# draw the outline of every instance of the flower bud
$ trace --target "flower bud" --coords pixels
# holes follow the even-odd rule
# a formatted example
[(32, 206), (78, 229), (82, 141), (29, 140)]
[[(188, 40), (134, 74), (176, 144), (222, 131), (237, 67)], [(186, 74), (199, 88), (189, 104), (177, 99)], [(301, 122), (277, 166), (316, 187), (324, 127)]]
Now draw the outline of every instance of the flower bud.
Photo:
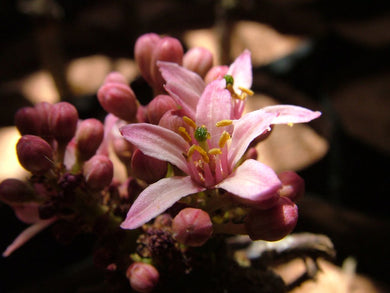
[(188, 69), (192, 71), (197, 73), (203, 78), (211, 68), (213, 64), (213, 57), (212, 53), (208, 50), (204, 48), (200, 47), (195, 47), (186, 52), (183, 58), (183, 66)]
[(100, 87), (97, 94), (99, 102), (105, 111), (109, 112), (123, 120), (128, 121), (134, 120), (137, 112), (137, 102), (136, 97), (134, 93), (130, 87), (126, 84), (119, 83), (113, 82), (108, 82)]
[(83, 161), (90, 159), (96, 152), (103, 140), (104, 134), (104, 126), (99, 120), (92, 118), (84, 120), (80, 123), (77, 129), (75, 137), (75, 142), (76, 140), (78, 158)]
[(126, 277), (129, 279), (131, 288), (138, 292), (146, 292), (144, 293), (151, 292), (157, 286), (159, 279), (159, 273), (155, 267), (149, 264), (140, 262), (135, 262), (129, 266), (126, 272)]
[(113, 71), (115, 72), (110, 72), (105, 78), (103, 83), (105, 84), (110, 83), (115, 83), (128, 84), (126, 79), (123, 74), (119, 73), (121, 72), (117, 72)]
[(20, 203), (31, 201), (35, 198), (33, 190), (29, 186), (28, 184), (18, 179), (12, 178), (8, 178), (1, 182), (0, 187), (0, 200), (10, 205)]
[(156, 159), (143, 154), (140, 150), (136, 149), (132, 155), (131, 166), (134, 176), (148, 183), (152, 183), (162, 178), (166, 175), (167, 169), (167, 162)]
[(245, 224), (249, 237), (253, 240), (257, 240), (276, 241), (281, 239), (293, 231), (297, 222), (298, 216), (298, 208), (288, 197), (281, 197), (277, 205), (267, 210), (252, 209), (248, 215)]
[(227, 66), (214, 66), (208, 71), (204, 79), (206, 84), (208, 84), (217, 79), (222, 78), (225, 76), (228, 71), (229, 67)]
[(211, 236), (213, 232), (213, 228), (211, 220), (209, 214), (204, 211), (200, 209), (190, 208), (185, 208), (178, 213), (173, 220), (172, 227), (176, 240), (186, 245), (196, 247), (202, 246)]
[(279, 174), (278, 173), (278, 178), (280, 179), (282, 183), (282, 187), (279, 191), (279, 195), (283, 197), (288, 197), (291, 201), (295, 202), (301, 198), (302, 198), (305, 192), (305, 184), (303, 178), (300, 177), (296, 172), (290, 171), (286, 171)]
[(40, 128), (39, 135), (43, 138), (48, 141), (52, 138), (52, 134), (50, 128), (48, 118), (52, 109), (53, 105), (47, 102), (41, 102), (34, 106), (37, 112), (38, 118), (40, 121)]
[(153, 81), (151, 75), (151, 65), (153, 52), (158, 42), (161, 38), (157, 34), (153, 33), (149, 33), (141, 36), (137, 39), (135, 44), (134, 51), (134, 57), (139, 69), (141, 74), (146, 81), (152, 86)]
[(72, 104), (65, 102), (60, 102), (53, 105), (49, 114), (48, 120), (49, 126), (50, 131), (59, 144), (67, 144), (71, 140), (75, 133), (79, 117), (77, 110)]
[(181, 110), (170, 110), (165, 113), (161, 118), (158, 125), (176, 132), (179, 128), (180, 127), (184, 127), (188, 131), (190, 130), (188, 126), (184, 121), (181, 115), (180, 114)]
[(24, 168), (32, 173), (37, 174), (45, 172), (53, 167), (53, 150), (51, 146), (44, 140), (38, 136), (30, 135), (23, 135), (19, 140), (16, 146), (17, 153), (18, 157), (20, 163)]
[(30, 203), (19, 204), (12, 206), (13, 209), (15, 213), (15, 215), (20, 221), (25, 223), (28, 224), (32, 224), (40, 220), (39, 213), (39, 204), (35, 202), (28, 202)]
[(130, 164), (131, 156), (132, 158), (133, 149), (133, 145), (122, 137), (116, 137), (112, 139), (112, 146), (114, 151), (117, 156), (121, 161), (123, 163), (126, 165)]
[(168, 110), (172, 110), (177, 109), (177, 105), (176, 103), (171, 96), (167, 95), (158, 95), (148, 104), (147, 109), (147, 115), (149, 122), (150, 123), (154, 124), (158, 124), (161, 118)]
[(83, 165), (83, 174), (85, 178), (87, 184), (91, 189), (96, 190), (101, 190), (108, 186), (111, 182), (113, 177), (113, 164), (107, 156), (101, 155), (95, 155)]
[(41, 127), (41, 121), (38, 114), (37, 110), (33, 107), (25, 107), (20, 109), (16, 112), (14, 122), (21, 135), (29, 134), (38, 135), (39, 135)]

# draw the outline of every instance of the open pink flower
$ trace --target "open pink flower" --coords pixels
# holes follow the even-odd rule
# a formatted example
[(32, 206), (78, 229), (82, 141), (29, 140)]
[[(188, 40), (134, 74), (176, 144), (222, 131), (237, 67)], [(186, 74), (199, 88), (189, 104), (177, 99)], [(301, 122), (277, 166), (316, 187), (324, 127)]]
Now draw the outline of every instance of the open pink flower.
[(260, 207), (264, 204), (268, 204), (273, 198), (278, 196), (276, 191), (281, 187), (281, 183), (274, 171), (269, 167), (257, 161), (251, 159), (238, 164), (252, 140), (270, 128), (270, 124), (307, 122), (318, 117), (321, 113), (294, 106), (277, 106), (269, 107), (249, 113), (236, 120), (230, 120), (234, 110), (231, 100), (231, 92), (226, 89), (226, 83), (224, 79), (214, 81), (206, 87), (197, 103), (195, 115), (195, 121), (187, 117), (182, 117), (189, 127), (181, 127), (175, 132), (162, 127), (145, 123), (132, 124), (122, 127), (120, 131), (124, 137), (142, 151), (146, 155), (169, 162), (184, 172), (185, 176), (175, 176), (162, 179), (147, 187), (139, 196), (131, 207), (121, 227), (128, 229), (135, 229), (161, 213), (185, 196), (209, 189), (221, 188), (232, 194), (240, 201)]

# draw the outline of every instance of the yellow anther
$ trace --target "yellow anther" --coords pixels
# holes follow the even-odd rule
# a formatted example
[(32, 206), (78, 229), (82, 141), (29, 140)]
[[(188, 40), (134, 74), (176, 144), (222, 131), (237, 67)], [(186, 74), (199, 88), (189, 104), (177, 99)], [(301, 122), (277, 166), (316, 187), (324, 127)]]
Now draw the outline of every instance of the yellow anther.
[(189, 149), (187, 154), (187, 158), (190, 158), (196, 150), (201, 156), (204, 161), (204, 162), (209, 163), (209, 158), (207, 152), (202, 148), (198, 145), (192, 145)]
[(255, 93), (251, 90), (243, 87), (238, 87), (242, 92), (248, 94), (246, 95), (251, 96)]
[(286, 124), (291, 127), (295, 124), (291, 122), (290, 122)]
[(213, 148), (209, 150), (208, 153), (212, 155), (217, 155), (222, 154), (222, 152), (220, 148)]
[(184, 122), (194, 129), (198, 128), (197, 127), (196, 123), (190, 118), (186, 116), (183, 116), (183, 118)]
[(178, 132), (180, 136), (188, 142), (191, 142), (192, 140), (190, 136), (184, 127), (179, 127)]
[(224, 147), (227, 141), (231, 138), (229, 133), (225, 131), (221, 134), (221, 136), (219, 140), (219, 147), (222, 148)]
[(228, 126), (232, 124), (234, 122), (231, 120), (220, 120), (222, 121), (218, 121), (216, 124), (217, 128), (218, 127)]

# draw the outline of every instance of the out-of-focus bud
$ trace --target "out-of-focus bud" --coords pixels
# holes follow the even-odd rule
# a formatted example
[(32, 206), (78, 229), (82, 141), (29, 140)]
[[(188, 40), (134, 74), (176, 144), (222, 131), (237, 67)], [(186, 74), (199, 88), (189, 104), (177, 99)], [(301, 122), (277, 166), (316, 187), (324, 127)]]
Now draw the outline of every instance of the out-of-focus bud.
[(115, 72), (110, 72), (105, 78), (104, 82), (103, 82), (104, 84), (113, 82), (114, 83), (118, 83), (127, 84), (127, 81), (124, 75), (119, 72), (117, 72), (113, 71)]
[(211, 236), (213, 232), (213, 228), (212, 223), (210, 217), (207, 212), (200, 209), (190, 208), (185, 208), (178, 213), (173, 220), (172, 227), (176, 240), (186, 245), (196, 247), (203, 246)]
[(177, 109), (177, 105), (176, 103), (171, 96), (167, 95), (158, 95), (148, 104), (147, 109), (147, 115), (149, 123), (156, 124), (158, 124), (161, 118), (167, 111)]
[(39, 135), (41, 127), (41, 121), (38, 114), (37, 110), (33, 107), (25, 107), (20, 109), (16, 112), (14, 122), (21, 135), (29, 134), (38, 135)]
[(133, 151), (133, 147), (130, 142), (129, 142), (122, 137), (117, 137), (112, 139), (112, 146), (114, 151), (117, 156), (121, 161), (123, 163), (126, 165), (130, 163), (131, 158)]
[(301, 198), (302, 198), (305, 192), (305, 184), (303, 178), (300, 177), (296, 172), (292, 171), (286, 171), (279, 174), (278, 173), (278, 178), (280, 179), (282, 183), (282, 187), (279, 191), (279, 195), (283, 197), (287, 197), (291, 200), (295, 202)]
[(204, 48), (200, 47), (195, 47), (186, 52), (183, 58), (183, 66), (188, 69), (192, 71), (197, 73), (203, 78), (212, 67), (213, 63), (213, 57), (212, 53), (208, 50)]
[(0, 187), (0, 200), (10, 205), (20, 203), (31, 201), (35, 198), (33, 190), (28, 184), (18, 179), (12, 178), (8, 178), (1, 182)]
[(131, 165), (134, 176), (148, 183), (152, 183), (162, 178), (166, 175), (167, 169), (167, 162), (156, 159), (145, 155), (140, 150), (136, 149), (133, 153), (131, 161)]
[(91, 158), (96, 152), (102, 142), (104, 135), (104, 126), (99, 120), (92, 118), (85, 120), (80, 123), (77, 129), (75, 137), (75, 141), (77, 146), (77, 155), (79, 160), (85, 161)]
[(225, 76), (228, 71), (229, 67), (227, 66), (214, 66), (208, 71), (204, 79), (206, 84), (208, 84), (213, 81), (217, 79), (222, 78)]
[(13, 209), (15, 213), (15, 216), (21, 221), (27, 224), (32, 224), (40, 220), (39, 213), (39, 204), (35, 202), (31, 202), (29, 203), (19, 204), (12, 206)]
[(87, 184), (91, 189), (96, 190), (101, 190), (108, 186), (111, 182), (113, 177), (113, 164), (107, 156), (101, 155), (95, 155), (83, 165), (83, 174), (85, 178)]
[(262, 210), (252, 209), (249, 213), (245, 223), (248, 235), (253, 240), (257, 240), (276, 241), (281, 239), (293, 231), (296, 225), (298, 217), (298, 208), (291, 200), (286, 197), (281, 197), (277, 205), (267, 210)]
[(51, 146), (44, 140), (38, 136), (30, 135), (23, 135), (19, 140), (16, 146), (17, 153), (20, 164), (27, 170), (34, 174), (39, 174), (45, 172), (53, 167), (53, 150)]
[(52, 109), (53, 105), (47, 102), (42, 102), (35, 105), (36, 112), (37, 110), (38, 117), (41, 123), (40, 124), (41, 128), (40, 126), (39, 136), (40, 136), (46, 140), (50, 141), (51, 137), (52, 139), (52, 134), (50, 128), (48, 118)]
[(99, 89), (97, 94), (99, 102), (104, 109), (108, 112), (118, 117), (123, 120), (128, 121), (134, 121), (137, 111), (138, 103), (135, 95), (131, 88), (126, 84), (119, 83), (115, 82), (110, 82), (102, 85)]
[(79, 117), (77, 110), (72, 104), (65, 102), (60, 102), (53, 105), (49, 114), (48, 120), (49, 126), (50, 131), (59, 144), (65, 145), (71, 140), (74, 135), (76, 130)]
[(153, 52), (158, 42), (161, 38), (157, 34), (153, 33), (148, 33), (143, 35), (138, 38), (135, 44), (134, 51), (134, 57), (139, 69), (141, 74), (146, 81), (151, 85), (153, 81), (151, 75), (151, 65)]
[(256, 149), (257, 148), (251, 147), (246, 151), (244, 159), (246, 160), (250, 159), (257, 160), (258, 157), (258, 153)]
[(149, 264), (140, 262), (135, 262), (129, 266), (126, 272), (126, 276), (129, 280), (131, 288), (138, 292), (144, 293), (151, 292), (157, 286), (159, 279), (159, 273), (155, 267)]
[(177, 132), (180, 126), (181, 127), (185, 127), (187, 131), (191, 131), (190, 130), (188, 126), (184, 121), (181, 115), (180, 114), (180, 110), (170, 110), (165, 113), (161, 118), (159, 122), (159, 126), (169, 129), (175, 132)]
[(157, 65), (157, 61), (165, 61), (172, 62), (176, 63), (180, 65), (182, 64), (183, 56), (183, 48), (181, 44), (177, 39), (170, 37), (162, 37), (157, 43), (155, 48), (153, 52), (151, 63), (151, 76), (153, 81), (153, 85), (154, 89), (158, 92), (164, 92), (163, 85), (165, 82)]
[(140, 123), (147, 122), (148, 118), (147, 117), (147, 107), (142, 105), (139, 105), (137, 111), (136, 118), (138, 123)]

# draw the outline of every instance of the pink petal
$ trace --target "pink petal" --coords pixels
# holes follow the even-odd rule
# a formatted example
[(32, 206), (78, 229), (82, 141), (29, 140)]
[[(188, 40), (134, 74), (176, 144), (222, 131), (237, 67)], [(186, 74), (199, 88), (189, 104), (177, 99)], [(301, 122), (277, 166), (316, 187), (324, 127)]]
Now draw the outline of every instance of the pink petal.
[(168, 129), (159, 126), (146, 123), (136, 123), (127, 125), (120, 128), (120, 131), (124, 138), (141, 150), (146, 155), (158, 159), (169, 162), (176, 166), (184, 172), (188, 174), (187, 162), (183, 155), (188, 148), (187, 142), (178, 134)]
[(234, 80), (234, 89), (239, 92), (238, 86), (243, 87), (249, 89), (252, 85), (252, 73), (251, 54), (249, 50), (244, 50), (244, 51), (241, 55), (237, 57), (233, 63), (231, 64), (227, 73), (228, 74), (233, 76)]
[(263, 108), (262, 110), (268, 113), (273, 113), (277, 115), (271, 124), (280, 124), (297, 123), (301, 123), (308, 122), (319, 117), (322, 113), (318, 111), (312, 111), (306, 108), (298, 106), (290, 105), (275, 105), (273, 106), (268, 106)]
[(229, 153), (228, 157), (230, 166), (234, 167), (234, 166), (242, 156), (245, 152), (252, 140), (261, 134), (267, 129), (268, 129), (272, 121), (274, 120), (275, 114), (271, 113), (267, 113), (261, 109), (256, 111), (250, 112), (243, 116), (238, 120), (234, 120), (234, 128), (232, 136), (231, 144), (229, 148)]
[(165, 88), (167, 91), (191, 118), (195, 117), (196, 106), (199, 99), (205, 87), (205, 84), (202, 78), (197, 74), (180, 66), (176, 63), (159, 61), (158, 65), (162, 75), (166, 82)]
[(121, 224), (121, 228), (128, 229), (133, 229), (138, 228), (166, 210), (183, 197), (195, 193), (205, 190), (205, 188), (194, 183), (189, 175), (188, 177), (171, 177), (162, 179), (146, 188), (138, 197), (131, 207), (124, 222)]
[(237, 196), (237, 199), (245, 203), (256, 204), (256, 208), (268, 208), (278, 201), (279, 196), (277, 190), (281, 188), (281, 183), (276, 174), (271, 168), (255, 160), (250, 159), (246, 161), (236, 169), (234, 173), (225, 179), (220, 183), (217, 186)]
[(209, 140), (210, 147), (217, 147), (220, 136), (225, 129), (224, 127), (216, 127), (216, 123), (222, 120), (229, 119), (231, 118), (231, 97), (229, 92), (225, 88), (225, 81), (221, 79), (212, 82), (208, 85), (206, 87), (198, 103), (196, 113), (196, 122), (198, 126), (204, 125), (208, 130), (211, 135), (211, 139)]

